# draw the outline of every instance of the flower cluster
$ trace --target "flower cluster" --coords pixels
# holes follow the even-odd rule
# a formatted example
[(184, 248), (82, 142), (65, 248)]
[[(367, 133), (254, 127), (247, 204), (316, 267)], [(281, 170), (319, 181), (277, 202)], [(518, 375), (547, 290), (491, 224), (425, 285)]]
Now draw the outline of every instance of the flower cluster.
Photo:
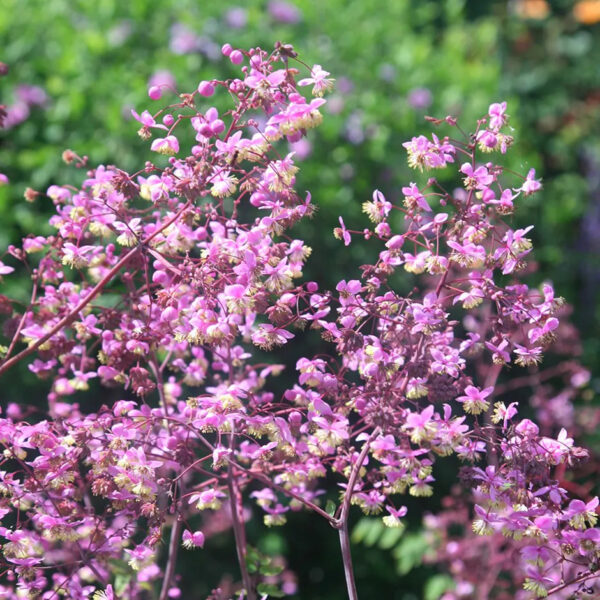
[[(524, 587), (541, 597), (550, 588), (550, 575), (574, 553), (595, 561), (600, 549), (594, 501), (570, 500), (551, 472), (583, 456), (566, 433), (543, 437), (531, 421), (519, 418), (517, 405), (494, 402), (496, 380), (505, 364), (535, 368), (558, 331), (561, 302), (548, 283), (536, 291), (517, 280), (532, 248), (527, 229), (514, 229), (505, 220), (517, 199), (540, 189), (533, 170), (519, 182), (494, 163), (478, 164), (478, 152), (508, 149), (506, 104), (493, 104), (472, 138), (417, 137), (405, 144), (411, 166), (423, 170), (455, 165), (464, 185), (451, 195), (435, 179), (403, 188), (403, 203), (393, 204), (378, 190), (363, 207), (374, 227), (360, 233), (347, 229), (342, 218), (336, 233), (349, 246), (359, 234), (381, 245), (376, 263), (363, 266), (361, 279), (341, 280), (333, 291), (300, 279), (311, 249), (291, 234), (294, 223), (315, 213), (310, 194), (300, 196), (294, 188), (298, 168), (289, 147), (321, 122), (322, 96), (333, 84), (319, 64), (297, 83), (293, 47), (279, 43), (271, 54), (257, 48), (244, 51), (225, 45), (221, 53), (240, 69), (240, 78), (205, 81), (163, 110), (132, 112), (157, 159), (133, 175), (109, 165), (91, 170), (80, 189), (52, 186), (46, 193), (55, 205), (54, 235), (25, 238), (21, 248), (10, 247), (11, 260), (30, 266), (34, 281), (30, 305), (21, 313), (7, 298), (2, 309), (13, 321), (10, 343), (2, 348), (0, 375), (22, 360), (49, 386), (47, 415), (41, 417), (19, 405), (9, 405), (0, 421), (2, 457), (0, 512), (7, 525), (0, 529), (7, 580), (0, 588), (3, 597), (140, 598), (155, 586), (161, 600), (179, 595), (175, 577), (177, 548), (202, 548), (210, 536), (198, 528), (227, 505), (243, 578), (237, 592), (252, 600), (273, 590), (272, 572), (250, 569), (244, 522), (250, 500), (263, 512), (266, 526), (283, 525), (290, 510), (311, 509), (339, 531), (350, 599), (356, 598), (348, 541), (348, 513), (354, 504), (368, 514), (382, 514), (388, 527), (400, 526), (407, 509), (396, 504), (398, 495), (428, 496), (433, 493), (435, 461), (452, 454), (470, 465), (500, 452), (503, 460), (470, 470), (478, 495), (474, 531), (529, 539), (521, 558), (527, 566)], [(300, 358), (294, 383), (278, 398), (267, 385), (284, 367), (253, 356), (285, 346), (305, 329), (329, 342), (332, 355)], [(321, 506), (325, 478), (333, 474), (340, 482), (340, 501), (332, 511)], [(395, 276), (400, 270), (422, 276), (422, 285), (406, 297), (396, 291)], [(85, 392), (107, 388), (105, 404), (87, 411)], [(485, 381), (468, 367), (477, 359), (487, 365)], [(168, 525), (172, 528), (166, 559), (159, 544)], [(208, 101), (220, 91), (231, 99), (228, 108)], [(313, 99), (304, 98), (296, 87), (312, 86)], [(122, 565), (120, 578), (113, 577), (113, 564)], [(149, 97), (158, 99), (163, 91), (150, 88)], [(10, 275), (13, 267), (1, 264), (2, 274)]]

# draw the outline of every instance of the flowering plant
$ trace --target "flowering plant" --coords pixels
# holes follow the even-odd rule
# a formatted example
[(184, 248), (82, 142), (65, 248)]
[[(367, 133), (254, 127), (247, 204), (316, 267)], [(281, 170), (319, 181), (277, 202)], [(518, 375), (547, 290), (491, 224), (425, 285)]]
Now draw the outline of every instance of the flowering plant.
[[(341, 216), (334, 234), (348, 246), (361, 237), (382, 245), (376, 262), (362, 266), (362, 278), (339, 281), (334, 291), (300, 280), (311, 249), (292, 236), (292, 225), (316, 212), (309, 193), (301, 197), (294, 188), (298, 168), (284, 141), (297, 142), (322, 120), (323, 95), (334, 83), (318, 64), (296, 83), (299, 62), (293, 47), (279, 43), (271, 54), (257, 48), (244, 51), (225, 45), (221, 53), (242, 70), (238, 79), (204, 81), (164, 109), (133, 114), (157, 159), (133, 175), (110, 165), (90, 170), (80, 189), (53, 185), (46, 191), (57, 209), (50, 221), (56, 235), (27, 237), (20, 248), (9, 247), (10, 258), (29, 270), (33, 281), (30, 304), (20, 312), (9, 298), (2, 297), (2, 313), (10, 317), (9, 343), (2, 348), (1, 376), (22, 360), (49, 386), (47, 415), (14, 403), (6, 407), (0, 425), (3, 452), (0, 503), (4, 597), (129, 599), (177, 597), (177, 549), (203, 548), (207, 535), (195, 526), (199, 515), (225, 514), (234, 532), (242, 582), (231, 593), (237, 598), (278, 597), (292, 591), (279, 566), (247, 546), (244, 508), (252, 501), (263, 513), (266, 526), (283, 525), (288, 511), (310, 510), (338, 531), (349, 599), (357, 598), (348, 531), (349, 514), (354, 504), (368, 514), (381, 513), (386, 527), (401, 528), (407, 509), (396, 502), (399, 495), (428, 496), (434, 492), (434, 461), (453, 454), (470, 466), (469, 474), (477, 495), (473, 531), (481, 536), (500, 532), (520, 556), (511, 578), (531, 596), (567, 593), (596, 577), (600, 530), (595, 528), (597, 500), (570, 499), (553, 472), (586, 456), (563, 429), (556, 438), (542, 435), (532, 421), (519, 415), (517, 403), (494, 401), (497, 380), (506, 365), (534, 368), (558, 331), (561, 302), (548, 282), (537, 291), (518, 281), (532, 247), (527, 228), (513, 230), (507, 220), (519, 198), (540, 190), (534, 170), (520, 178), (479, 157), (510, 150), (505, 103), (492, 104), (471, 135), (465, 135), (454, 117), (430, 121), (457, 130), (460, 139), (418, 136), (406, 143), (409, 164), (420, 171), (456, 167), (463, 186), (450, 194), (434, 178), (402, 188), (403, 202), (392, 203), (377, 189), (363, 207), (373, 225), (362, 231), (349, 230)], [(268, 387), (284, 366), (255, 355), (283, 347), (309, 329), (330, 343), (331, 354), (299, 358), (297, 381), (278, 398)], [(421, 284), (405, 296), (396, 291), (399, 270), (421, 276)], [(106, 388), (106, 401), (91, 412), (82, 406), (85, 391)], [(340, 491), (338, 503), (322, 503), (325, 477), (336, 477)], [(233, 107), (221, 114), (209, 100), (219, 91), (229, 96)], [(183, 152), (186, 127), (195, 137), (189, 152)], [(165, 90), (152, 85), (148, 97), (159, 101)], [(85, 160), (68, 150), (64, 159), (83, 166)], [(171, 536), (165, 553), (159, 545), (167, 526)], [(314, 98), (306, 99), (297, 88), (311, 86)], [(14, 268), (2, 262), (0, 274), (9, 277)]]

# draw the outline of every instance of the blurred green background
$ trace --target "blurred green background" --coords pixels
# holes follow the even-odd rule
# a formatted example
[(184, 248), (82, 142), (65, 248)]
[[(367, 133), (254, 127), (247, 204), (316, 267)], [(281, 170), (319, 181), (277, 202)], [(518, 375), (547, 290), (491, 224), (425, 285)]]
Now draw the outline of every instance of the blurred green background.
[[(50, 184), (78, 184), (86, 174), (62, 163), (61, 154), (66, 147), (89, 157), (90, 164), (109, 163), (134, 171), (149, 154), (147, 144), (136, 135), (137, 125), (129, 111), (158, 107), (146, 95), (151, 77), (173, 77), (179, 91), (194, 90), (200, 80), (233, 75), (231, 64), (220, 56), (220, 45), (272, 47), (276, 40), (292, 43), (306, 64), (320, 64), (336, 78), (336, 89), (328, 98), (323, 125), (296, 151), (303, 161), (297, 190), (310, 190), (320, 209), (317, 219), (297, 230), (315, 250), (307, 275), (333, 285), (337, 279), (354, 277), (365, 258), (360, 244), (346, 249), (330, 235), (339, 214), (355, 230), (366, 225), (360, 206), (377, 187), (391, 199), (398, 198), (401, 186), (417, 178), (407, 167), (402, 141), (431, 129), (422, 117), (454, 115), (469, 128), (493, 101), (507, 100), (515, 138), (514, 148), (504, 160), (507, 167), (524, 174), (532, 166), (544, 180), (543, 194), (520, 200), (515, 225), (535, 223), (534, 238), (539, 269), (534, 278), (554, 281), (557, 291), (575, 306), (573, 317), (584, 338), (583, 362), (599, 375), (600, 329), (598, 292), (600, 276), (600, 2), (563, 0), (474, 1), (456, 0), (325, 0), (209, 2), (198, 0), (3, 0), (0, 15), (0, 60), (9, 65), (10, 73), (0, 79), (0, 102), (8, 107), (8, 128), (0, 131), (0, 171), (8, 176), (11, 184), (0, 187), (0, 249), (30, 233), (46, 233), (51, 202), (41, 195), (32, 205), (22, 199), (26, 186), (44, 192)], [(254, 525), (249, 537), (267, 554), (285, 553), (301, 584), (297, 598), (337, 600), (344, 597), (335, 532), (297, 516), (283, 531), (269, 531)], [(431, 578), (434, 570), (414, 570), (398, 584), (398, 576), (419, 563), (424, 550), (417, 534), (395, 556), (371, 546), (355, 546), (358, 584), (365, 598), (437, 600), (448, 580)], [(230, 536), (222, 533), (207, 543), (208, 551), (189, 555), (183, 571), (191, 597), (204, 597), (219, 581), (219, 573), (235, 573)], [(28, 373), (23, 372), (4, 385), (6, 394), (16, 393)], [(16, 293), (25, 298), (28, 290), (18, 281)], [(591, 387), (600, 388), (597, 376)]]

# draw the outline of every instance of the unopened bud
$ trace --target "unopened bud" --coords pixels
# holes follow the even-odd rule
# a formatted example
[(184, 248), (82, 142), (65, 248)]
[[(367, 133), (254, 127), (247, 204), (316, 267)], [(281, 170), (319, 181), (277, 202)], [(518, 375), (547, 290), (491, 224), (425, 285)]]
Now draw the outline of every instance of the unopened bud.
[(209, 81), (202, 81), (198, 86), (198, 90), (199, 94), (205, 97), (209, 97), (214, 94), (215, 90), (213, 83)]
[(6, 63), (2, 62), (0, 62), (0, 76), (4, 76), (8, 74), (10, 69), (9, 70), (9, 66)]
[(66, 149), (62, 154), (62, 159), (66, 164), (70, 164), (74, 161), (76, 157), (75, 153), (71, 150), (70, 149)]
[(215, 120), (211, 122), (210, 127), (212, 131), (215, 135), (217, 135), (221, 133), (225, 130), (225, 123), (220, 119), (215, 119)]
[(24, 197), (27, 202), (34, 202), (39, 193), (33, 189), (29, 187), (25, 189), (24, 196)]
[(157, 100), (161, 98), (162, 94), (160, 87), (156, 86), (151, 86), (148, 91), (148, 96), (153, 100)]
[(244, 56), (242, 52), (238, 50), (233, 50), (229, 56), (230, 61), (235, 65), (238, 65), (242, 63), (244, 59)]
[(200, 129), (200, 133), (205, 137), (210, 137), (213, 135), (213, 131), (210, 126), (209, 124), (203, 124)]

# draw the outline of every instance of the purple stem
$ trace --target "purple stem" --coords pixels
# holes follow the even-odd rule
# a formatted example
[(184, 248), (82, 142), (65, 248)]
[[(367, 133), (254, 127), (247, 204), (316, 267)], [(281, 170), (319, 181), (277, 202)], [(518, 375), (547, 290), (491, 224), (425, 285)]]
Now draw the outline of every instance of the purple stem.
[(339, 529), (339, 536), (347, 590), (349, 600), (358, 600), (357, 590), (354, 575), (353, 566), (347, 520), (343, 520)]
[(230, 499), (230, 505), (237, 555), (243, 582), (246, 594), (246, 600), (256, 600), (256, 595), (253, 588), (251, 579), (248, 571), (246, 558), (247, 554), (247, 545), (244, 524), (240, 516), (239, 490), (235, 479), (236, 475), (233, 470), (233, 465), (229, 462), (228, 473), (228, 484)]
[(175, 572), (178, 550), (182, 527), (182, 521), (176, 512), (175, 521), (172, 527), (168, 553), (168, 559), (159, 599), (160, 600), (168, 600), (168, 594)]

